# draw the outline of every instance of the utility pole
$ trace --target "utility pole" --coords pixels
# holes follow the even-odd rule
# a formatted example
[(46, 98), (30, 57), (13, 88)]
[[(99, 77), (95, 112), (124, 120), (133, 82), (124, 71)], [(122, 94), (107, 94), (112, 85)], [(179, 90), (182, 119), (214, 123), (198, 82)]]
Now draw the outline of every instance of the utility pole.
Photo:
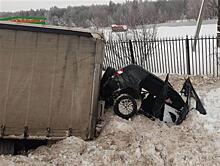
[[(195, 35), (195, 39), (196, 39), (200, 36), (199, 35), (201, 29), (202, 23), (202, 18), (203, 20), (202, 16), (204, 9), (205, 0), (203, 0), (201, 4), (199, 15), (197, 21), (196, 30)], [(195, 40), (194, 41), (192, 49), (195, 53), (196, 48), (197, 40)]]
[(217, 33), (217, 38), (218, 36), (217, 44), (219, 48), (220, 46), (220, 0), (218, 0), (218, 20)]

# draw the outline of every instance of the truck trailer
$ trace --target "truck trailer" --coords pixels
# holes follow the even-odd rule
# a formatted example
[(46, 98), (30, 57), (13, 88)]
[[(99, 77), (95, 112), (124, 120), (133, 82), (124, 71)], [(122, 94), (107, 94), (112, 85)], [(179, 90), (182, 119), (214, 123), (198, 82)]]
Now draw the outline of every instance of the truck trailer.
[(0, 140), (59, 140), (71, 136), (78, 136), (85, 140), (94, 139), (96, 125), (100, 115), (98, 102), (99, 92), (99, 87), (104, 50), (104, 42), (102, 34), (83, 29), (70, 28), (46, 25), (38, 25), (0, 21), (0, 125), (1, 127)]

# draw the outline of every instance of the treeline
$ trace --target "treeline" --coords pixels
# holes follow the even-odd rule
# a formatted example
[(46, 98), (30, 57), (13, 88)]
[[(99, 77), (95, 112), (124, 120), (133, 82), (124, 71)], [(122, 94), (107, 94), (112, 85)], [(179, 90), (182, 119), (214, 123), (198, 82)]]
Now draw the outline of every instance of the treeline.
[[(41, 16), (46, 17), (49, 24), (58, 25), (72, 26), (83, 27), (106, 27), (112, 24), (125, 24), (132, 27), (138, 25), (151, 24), (155, 24), (165, 22), (171, 20), (192, 19), (196, 19), (198, 16), (201, 3), (202, 0), (159, 0), (155, 1), (141, 0), (134, 0), (132, 1), (127, 1), (122, 4), (116, 3), (110, 1), (108, 5), (76, 6), (78, 7), (68, 6), (67, 8), (63, 8), (53, 7), (48, 10), (43, 9), (37, 10), (23, 11), (12, 13), (0, 13), (0, 17), (13, 16)], [(217, 17), (218, 11), (218, 7), (217, 0), (209, 0), (205, 5), (205, 9), (203, 15), (204, 19), (211, 19)]]

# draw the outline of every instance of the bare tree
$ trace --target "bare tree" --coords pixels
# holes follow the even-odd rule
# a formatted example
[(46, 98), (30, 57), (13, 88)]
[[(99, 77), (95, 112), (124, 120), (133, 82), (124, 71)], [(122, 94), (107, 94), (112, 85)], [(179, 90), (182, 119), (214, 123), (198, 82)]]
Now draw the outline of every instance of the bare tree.
[(203, 0), (188, 0), (187, 8), (188, 6), (187, 12), (188, 10), (187, 14), (188, 18), (193, 19), (197, 19), (197, 18), (199, 14), (200, 9), (202, 1)]
[(217, 16), (218, 14), (218, 4), (217, 0), (209, 0), (207, 4), (206, 12), (209, 18), (212, 18)]
[[(125, 24), (133, 28), (139, 25), (154, 24), (165, 22), (171, 20), (176, 20), (188, 18), (191, 19), (191, 18), (196, 19), (198, 15), (201, 3), (202, 0), (159, 0), (153, 1), (149, 0), (133, 0), (131, 1), (127, 1), (122, 4), (116, 3), (110, 1), (108, 5), (77, 6), (77, 7), (70, 6), (66, 8), (53, 7), (49, 10), (42, 9), (38, 10), (20, 11), (21, 12), (0, 13), (1, 17), (14, 16), (47, 16), (49, 24), (62, 25), (68, 26), (87, 27), (108, 27), (112, 24)], [(207, 9), (205, 10), (204, 17), (209, 19), (217, 16), (217, 0), (207, 0), (208, 4), (206, 6)]]

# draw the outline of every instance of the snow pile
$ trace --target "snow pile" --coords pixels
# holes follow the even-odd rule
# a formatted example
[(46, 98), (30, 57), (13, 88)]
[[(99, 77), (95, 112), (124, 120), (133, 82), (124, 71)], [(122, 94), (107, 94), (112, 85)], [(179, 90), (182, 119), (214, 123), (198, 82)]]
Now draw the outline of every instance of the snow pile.
[[(219, 141), (220, 137), (219, 128), (220, 124), (218, 120), (220, 116), (220, 81), (209, 78), (205, 78), (196, 77), (192, 78), (193, 82), (199, 86), (205, 83), (207, 88), (201, 88), (200, 95), (203, 95), (208, 114), (207, 116), (200, 115), (197, 111), (191, 111), (187, 118), (179, 127), (168, 123), (166, 124), (157, 120), (153, 121), (141, 115), (136, 116), (129, 121), (120, 118), (114, 115), (110, 109), (106, 114), (107, 123), (101, 135), (95, 141), (85, 142), (79, 138), (73, 137), (68, 138), (53, 145), (51, 147), (43, 146), (32, 152), (27, 157), (23, 156), (0, 156), (0, 164), (7, 165), (19, 164), (26, 165), (140, 165), (163, 166), (176, 165), (180, 166), (191, 165), (220, 165), (220, 145)], [(185, 81), (176, 76), (174, 77), (170, 77), (170, 81), (180, 88), (179, 83)]]
[(33, 159), (42, 161), (47, 162), (51, 162), (55, 165), (62, 165), (64, 161), (69, 161), (66, 163), (75, 163), (76, 165), (80, 165), (82, 161), (78, 160), (84, 152), (87, 147), (87, 146), (86, 142), (79, 138), (75, 137), (70, 137), (57, 143), (51, 146), (50, 148), (46, 146), (39, 147), (37, 150), (31, 153), (30, 153), (28, 157)]
[(208, 114), (207, 118), (203, 117), (201, 117), (201, 121), (205, 122), (204, 125), (205, 128), (209, 130), (209, 132), (215, 132), (220, 133), (220, 82), (219, 84), (219, 88), (215, 89), (213, 89), (209, 92), (206, 94), (203, 93), (203, 95), (206, 95), (206, 97), (204, 101), (206, 109), (208, 110)]

